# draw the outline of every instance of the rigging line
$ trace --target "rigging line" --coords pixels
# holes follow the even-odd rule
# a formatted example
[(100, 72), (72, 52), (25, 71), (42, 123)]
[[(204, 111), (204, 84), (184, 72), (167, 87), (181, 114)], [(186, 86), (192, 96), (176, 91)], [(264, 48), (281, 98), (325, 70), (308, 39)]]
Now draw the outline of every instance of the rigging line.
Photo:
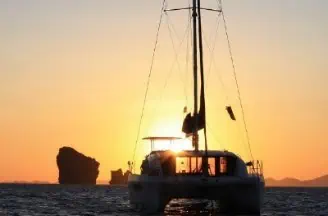
[[(191, 10), (188, 10), (188, 25), (190, 29), (190, 32), (189, 33), (189, 28), (188, 30), (186, 42), (186, 53), (185, 70), (186, 87), (188, 90), (188, 84), (189, 84), (188, 80), (189, 64), (189, 36), (191, 36), (191, 28), (190, 28), (191, 24), (192, 17), (191, 16)], [(187, 92), (185, 104), (185, 107), (187, 107), (188, 103), (188, 92)], [(191, 4), (190, 5), (190, 0), (188, 1), (189, 5), (188, 4), (189, 8)]]
[[(247, 130), (247, 128), (245, 129), (244, 129), (246, 132), (246, 136), (247, 135), (246, 137), (248, 145), (248, 147), (251, 154), (250, 144), (249, 141), (248, 132), (245, 130)], [(217, 4), (219, 9), (221, 8), (221, 12), (222, 10), (222, 0), (217, 0)], [(237, 127), (238, 132), (241, 134), (240, 124), (238, 124)], [(241, 141), (243, 142), (241, 143), (245, 143), (245, 136), (241, 136), (243, 137)], [(251, 155), (252, 160), (254, 160), (252, 154)], [(245, 146), (244, 144), (244, 148), (247, 148), (246, 144)], [(245, 128), (245, 123), (244, 123), (243, 127), (244, 125), (244, 128)], [(244, 115), (243, 116), (244, 118)]]
[(238, 122), (236, 122), (235, 127), (237, 131), (237, 133), (241, 135), (241, 136), (238, 137), (240, 142), (241, 145), (242, 143), (243, 149), (243, 155), (244, 153), (246, 157), (247, 156), (249, 151), (248, 148), (245, 135), (244, 130), (243, 123), (242, 125), (241, 121), (239, 125)]
[[(219, 71), (217, 67), (216, 63), (214, 59), (214, 49), (216, 48), (211, 49), (207, 40), (204, 31), (203, 33), (205, 42), (207, 46), (207, 47), (211, 53), (209, 68), (208, 70), (209, 70), (207, 78), (208, 81), (210, 73), (210, 72), (212, 68), (212, 65), (214, 65), (214, 69), (217, 71)], [(225, 92), (227, 92), (226, 87), (222, 79), (222, 78), (218, 72), (218, 78), (221, 85), (224, 93), (225, 95), (225, 102), (226, 104), (229, 100), (228, 94)], [(206, 90), (208, 86), (208, 84), (206, 84)], [(218, 25), (217, 28), (219, 27)], [(215, 48), (215, 43), (214, 46)]]
[[(234, 61), (232, 53), (231, 42), (230, 44), (229, 36), (227, 30), (227, 26), (226, 21), (223, 10), (222, 12), (222, 15), (224, 23), (224, 27), (228, 45), (231, 62), (232, 63), (233, 73), (237, 90), (238, 95), (239, 103), (242, 113), (242, 117), (245, 130), (246, 134), (247, 140), (248, 145), (251, 158), (254, 160), (253, 155), (251, 149), (251, 147), (249, 135), (246, 122), (244, 109), (242, 101), (241, 96), (239, 85), (237, 78), (237, 76)], [(219, 0), (221, 4), (221, 8), (222, 7), (222, 3), (221, 0)]]
[[(225, 95), (225, 103), (228, 103), (229, 101), (229, 97), (227, 91), (228, 93), (226, 85), (224, 83), (220, 74), (221, 73), (217, 73), (217, 78), (218, 76), (219, 81), (221, 84), (223, 91)], [(216, 64), (215, 60), (213, 60), (214, 69), (217, 71), (219, 71), (219, 70)]]
[[(180, 71), (180, 78), (182, 83), (184, 87), (185, 100), (188, 101), (187, 92), (187, 86), (186, 81), (185, 83), (182, 76), (181, 78), (181, 74), (183, 77), (182, 71), (181, 73), (181, 68), (180, 64), (178, 60), (178, 56), (179, 54), (176, 49), (172, 34), (172, 30), (171, 29), (172, 27), (174, 33), (178, 39), (179, 39), (178, 35), (175, 29), (175, 27), (171, 21), (169, 16), (166, 12), (165, 14), (166, 14), (167, 21), (170, 37), (174, 52), (175, 52), (175, 60), (174, 65), (176, 61), (178, 68), (179, 73)], [(188, 34), (188, 31), (191, 26), (190, 22), (188, 22), (188, 24), (184, 33), (183, 38), (180, 43), (178, 48), (178, 52), (179, 51), (185, 39)], [(170, 69), (173, 70), (173, 69), (174, 68)], [(169, 27), (171, 26), (171, 28)]]
[(220, 141), (220, 140), (214, 133), (212, 129), (212, 128), (208, 122), (206, 123), (209, 130), (209, 132), (219, 145), (220, 147), (222, 144), (222, 149), (224, 149), (224, 143)]
[[(173, 36), (172, 34), (172, 30), (168, 21), (167, 24), (167, 25), (169, 33), (172, 46), (175, 54), (175, 58), (173, 64), (171, 66), (170, 71), (167, 78), (166, 78), (164, 87), (162, 88), (164, 89), (166, 88), (168, 79), (169, 79), (173, 71), (173, 69), (176, 62), (178, 66), (178, 70), (180, 71), (180, 67), (181, 69), (178, 59), (179, 53), (182, 45), (185, 40), (185, 39), (188, 34), (190, 27), (190, 25), (188, 25), (185, 31), (183, 38), (180, 43), (177, 49), (176, 48), (174, 42)], [(185, 96), (187, 95), (186, 93), (186, 89), (184, 89), (185, 91)], [(167, 16), (168, 18), (168, 15)]]
[[(209, 73), (207, 79), (209, 79), (209, 77), (212, 67), (213, 64), (216, 71), (219, 71), (214, 58), (214, 52), (216, 44), (215, 42), (214, 45), (214, 46), (212, 50), (210, 60)], [(220, 11), (217, 17), (217, 27), (216, 34), (214, 38), (214, 39), (216, 43), (216, 39), (218, 35), (219, 26), (220, 22), (220, 17), (222, 14), (222, 8), (219, 2), (219, 0), (217, 0), (217, 10), (219, 10)], [(229, 99), (229, 97), (227, 93), (226, 87), (224, 83), (220, 74), (218, 73), (217, 72), (219, 81), (221, 84), (222, 88), (225, 95), (225, 103), (228, 103)], [(208, 42), (205, 37), (205, 41), (207, 45), (209, 50), (211, 50)], [(206, 87), (207, 89), (207, 86)]]
[(222, 11), (222, 4), (221, 0), (217, 0), (218, 11), (219, 10), (220, 10), (221, 7), (221, 13)]
[[(193, 44), (193, 40), (192, 33), (193, 29), (191, 28), (192, 22), (192, 11), (190, 10), (188, 10), (189, 23), (188, 23), (190, 27), (188, 34), (187, 46), (186, 61), (186, 76), (187, 90), (189, 85), (190, 86), (191, 85), (190, 81), (193, 81), (189, 79), (189, 66), (191, 66), (190, 61), (192, 55), (191, 51), (192, 51)], [(187, 6), (191, 7), (192, 2), (191, 1), (193, 0), (189, 0), (189, 5)], [(188, 106), (188, 102), (187, 100), (186, 107)]]
[(155, 56), (156, 51), (158, 42), (159, 34), (162, 22), (163, 14), (165, 7), (166, 0), (163, 0), (162, 5), (160, 18), (156, 34), (156, 37), (153, 51), (151, 61), (151, 63), (148, 76), (146, 87), (146, 89), (143, 102), (142, 110), (139, 122), (138, 131), (135, 143), (133, 155), (133, 171), (134, 169), (135, 159), (135, 155), (138, 141), (139, 139), (142, 121), (143, 119), (146, 102), (148, 94), (149, 87), (151, 75), (152, 75), (153, 68)]
[[(174, 41), (172, 35), (172, 31), (170, 28), (170, 24), (171, 23), (167, 22), (168, 32), (169, 30), (172, 45), (175, 53), (175, 57), (174, 61), (171, 66), (168, 74), (165, 80), (163, 88), (161, 91), (160, 96), (159, 103), (163, 102), (162, 101), (163, 95), (164, 90), (166, 89), (168, 81), (172, 74), (175, 63), (177, 63), (180, 70), (178, 59), (178, 55), (182, 45), (186, 37), (187, 34), (188, 36), (189, 28), (192, 26), (187, 26), (184, 34), (183, 38), (180, 43), (177, 50), (175, 48)], [(158, 112), (157, 111), (159, 106), (157, 106), (153, 109), (154, 113)], [(186, 94), (186, 90), (185, 93), (185, 97), (187, 98)]]
[[(206, 86), (206, 90), (208, 86), (208, 82), (212, 66), (214, 55), (214, 50), (215, 50), (218, 33), (219, 28), (220, 14), (222, 13), (219, 13), (219, 15), (217, 19), (217, 24), (215, 33), (214, 38), (212, 50), (206, 38), (205, 36), (204, 39), (210, 53), (210, 61), (209, 65), (207, 78), (206, 83), (207, 83)], [(204, 30), (203, 32), (203, 36), (205, 34)]]

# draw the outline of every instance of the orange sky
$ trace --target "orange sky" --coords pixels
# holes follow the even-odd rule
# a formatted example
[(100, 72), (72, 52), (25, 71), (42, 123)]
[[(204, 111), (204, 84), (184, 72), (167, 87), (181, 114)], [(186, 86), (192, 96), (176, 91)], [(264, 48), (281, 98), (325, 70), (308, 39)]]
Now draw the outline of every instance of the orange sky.
[[(101, 1), (96, 4), (92, 1), (65, 1), (47, 2), (32, 0), (28, 2), (17, 0), (0, 1), (0, 104), (0, 181), (27, 180), (42, 180), (55, 182), (57, 178), (56, 156), (60, 147), (66, 145), (95, 158), (101, 163), (99, 179), (107, 180), (111, 169), (127, 168), (127, 162), (132, 156), (161, 2), (141, 0), (136, 3), (129, 1)], [(242, 93), (254, 157), (264, 161), (266, 176), (281, 178), (287, 176), (308, 179), (328, 173), (327, 142), (328, 100), (326, 84), (328, 80), (326, 59), (328, 43), (326, 39), (328, 35), (328, 16), (324, 9), (328, 6), (326, 1), (249, 1), (236, 0), (225, 3), (225, 12)], [(186, 58), (186, 43), (182, 46), (179, 57), (180, 69), (175, 65), (164, 90), (162, 90), (174, 59), (174, 55), (165, 18), (162, 30), (141, 133), (141, 137), (151, 135), (179, 135), (183, 116), (182, 111), (184, 106), (192, 107), (192, 87), (190, 65), (188, 74), (184, 63)], [(232, 105), (239, 121), (240, 116), (224, 32), (221, 23), (211, 72), (205, 72), (210, 77), (207, 90), (208, 102), (209, 148), (224, 148), (235, 151), (245, 158), (250, 159), (241, 121), (231, 122), (223, 109), (227, 103)], [(186, 26), (185, 14), (171, 14), (170, 19), (176, 27), (177, 35), (174, 39), (177, 47)], [(208, 41), (212, 43), (216, 25), (214, 16), (206, 12), (204, 31)], [(147, 148), (146, 144), (140, 142), (137, 151), (138, 159), (142, 158)], [(205, 52), (207, 70), (209, 63), (209, 53), (206, 47)], [(169, 7), (184, 4), (182, 0), (177, 3), (169, 2)], [(219, 82), (219, 76), (223, 80), (224, 86)], [(209, 7), (214, 2), (208, 0)], [(186, 101), (184, 86), (188, 97)]]

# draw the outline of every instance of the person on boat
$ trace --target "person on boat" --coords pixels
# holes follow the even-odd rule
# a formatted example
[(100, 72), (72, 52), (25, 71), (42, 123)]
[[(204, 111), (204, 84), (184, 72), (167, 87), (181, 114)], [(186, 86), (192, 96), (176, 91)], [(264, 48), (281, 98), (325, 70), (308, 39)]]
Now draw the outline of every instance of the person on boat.
[(157, 176), (162, 175), (162, 167), (160, 159), (160, 155), (157, 154), (159, 153), (154, 153), (156, 154), (151, 154), (148, 158), (149, 169), (150, 171), (149, 175), (153, 175)]
[(141, 174), (145, 174), (149, 173), (149, 164), (147, 158), (143, 160), (140, 168), (141, 170)]

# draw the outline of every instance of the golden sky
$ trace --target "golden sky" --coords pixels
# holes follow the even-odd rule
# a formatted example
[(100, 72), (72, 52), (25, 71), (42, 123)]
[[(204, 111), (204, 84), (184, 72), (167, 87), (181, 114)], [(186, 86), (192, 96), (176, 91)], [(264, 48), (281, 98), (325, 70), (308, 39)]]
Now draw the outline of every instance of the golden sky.
[[(127, 162), (132, 156), (143, 99), (161, 4), (161, 0), (151, 1), (113, 1), (61, 0), (53, 1), (29, 0), (2, 0), (0, 7), (0, 181), (27, 180), (41, 180), (55, 182), (57, 178), (56, 156), (61, 146), (71, 146), (85, 154), (96, 158), (101, 163), (99, 179), (108, 180), (111, 169), (127, 168)], [(251, 140), (253, 157), (263, 160), (266, 177), (281, 178), (287, 176), (308, 179), (328, 173), (327, 143), (328, 99), (327, 93), (328, 65), (326, 58), (328, 54), (328, 28), (327, 1), (293, 0), (286, 1), (234, 0), (225, 2), (224, 7)], [(174, 56), (167, 23), (168, 19), (164, 17), (144, 119), (141, 130), (141, 137), (151, 135), (180, 135), (184, 106), (192, 107), (192, 80), (191, 67), (185, 68), (186, 43), (182, 44), (178, 58), (181, 70), (175, 63), (171, 75), (169, 71), (174, 61)], [(214, 57), (215, 64), (209, 73), (210, 55), (206, 46), (205, 51), (208, 86), (206, 90), (208, 105), (209, 143), (210, 149), (223, 148), (235, 151), (248, 161), (249, 156), (240, 115), (224, 31), (221, 19)], [(177, 48), (187, 24), (186, 13), (178, 14), (168, 14), (175, 28), (174, 41)], [(204, 36), (212, 44), (216, 26), (215, 15), (204, 12)], [(226, 104), (232, 105), (239, 121), (230, 122), (224, 110)], [(138, 159), (143, 158), (149, 144), (139, 142), (137, 151)], [(170, 7), (183, 5), (186, 1), (168, 1)], [(204, 6), (215, 6), (215, 0), (204, 1)]]

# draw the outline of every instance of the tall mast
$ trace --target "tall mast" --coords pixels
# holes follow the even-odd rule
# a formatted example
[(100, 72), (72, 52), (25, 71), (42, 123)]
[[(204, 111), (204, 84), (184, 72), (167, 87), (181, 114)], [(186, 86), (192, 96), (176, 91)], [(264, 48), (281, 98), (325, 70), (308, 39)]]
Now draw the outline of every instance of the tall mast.
[[(197, 70), (197, 66), (198, 62), (197, 55), (197, 0), (193, 0), (192, 10), (193, 30), (193, 64), (194, 84), (194, 111), (193, 116), (197, 116), (198, 111), (198, 84), (197, 79), (198, 81)], [(193, 131), (192, 142), (195, 149), (197, 152), (199, 149), (199, 142), (197, 125), (198, 125), (197, 121), (197, 117), (196, 117), (194, 122)]]
[[(200, 70), (201, 88), (201, 100), (204, 100), (200, 102), (203, 104), (205, 110), (205, 92), (204, 85), (205, 87), (204, 78), (204, 69), (203, 50), (203, 41), (202, 22), (201, 9), (200, 4), (200, 0), (197, 1), (198, 17), (198, 24), (199, 46), (199, 56)], [(205, 121), (204, 128), (205, 146), (205, 153), (207, 157), (207, 144), (206, 125), (206, 113), (204, 110), (204, 117)]]
[(205, 86), (204, 79), (204, 72), (203, 53), (202, 33), (202, 28), (201, 9), (200, 0), (197, 0), (198, 18), (198, 24), (199, 44), (199, 49), (200, 67), (201, 87), (201, 99), (200, 97), (201, 102), (201, 106), (203, 106), (204, 111), (203, 113), (205, 121), (204, 128), (205, 148), (205, 159), (203, 168), (203, 172), (206, 174), (208, 174), (208, 159), (207, 161), (208, 152), (206, 128), (206, 120), (205, 101), (205, 93), (204, 84)]

